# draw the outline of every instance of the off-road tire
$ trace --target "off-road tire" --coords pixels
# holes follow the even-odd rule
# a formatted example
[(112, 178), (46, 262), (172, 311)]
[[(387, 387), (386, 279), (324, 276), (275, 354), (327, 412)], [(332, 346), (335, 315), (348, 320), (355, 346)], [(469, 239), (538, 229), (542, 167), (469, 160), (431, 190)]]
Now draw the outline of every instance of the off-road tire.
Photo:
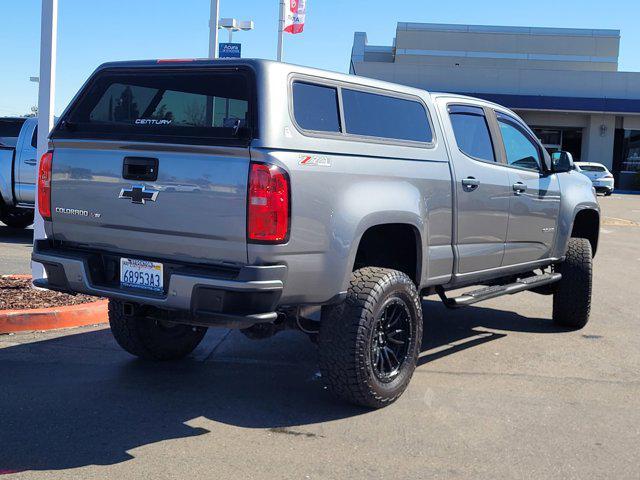
[(136, 316), (124, 316), (122, 302), (110, 299), (108, 308), (111, 331), (116, 341), (124, 350), (133, 355), (147, 360), (177, 360), (189, 355), (199, 344), (206, 333), (206, 328), (177, 324), (166, 325), (168, 324), (151, 318)]
[(583, 238), (570, 238), (567, 249), (565, 261), (555, 266), (555, 271), (562, 273), (562, 279), (558, 283), (553, 298), (553, 321), (558, 325), (573, 329), (582, 329), (588, 322), (590, 313), (592, 289), (592, 250), (590, 242)]
[[(415, 369), (422, 341), (422, 312), (420, 298), (412, 280), (404, 273), (389, 269), (374, 267), (366, 267), (353, 272), (346, 300), (341, 304), (323, 308), (319, 337), (319, 350), (320, 370), (324, 383), (335, 396), (350, 403), (371, 408), (379, 408), (389, 405), (399, 398), (407, 387)], [(411, 318), (411, 337), (407, 342), (409, 346), (405, 359), (396, 376), (389, 383), (381, 382), (374, 372), (372, 345), (377, 316), (391, 298), (399, 298), (406, 306)]]
[(24, 229), (34, 223), (34, 214), (33, 210), (25, 209), (9, 208), (3, 209), (0, 205), (0, 221), (9, 227), (19, 229)]

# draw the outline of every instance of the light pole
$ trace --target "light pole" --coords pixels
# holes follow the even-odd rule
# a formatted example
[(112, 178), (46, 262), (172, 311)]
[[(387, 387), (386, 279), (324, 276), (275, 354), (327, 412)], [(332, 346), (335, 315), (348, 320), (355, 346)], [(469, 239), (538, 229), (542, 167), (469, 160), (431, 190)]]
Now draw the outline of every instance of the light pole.
[(218, 54), (218, 29), (219, 7), (219, 0), (211, 0), (210, 10), (209, 31), (209, 52), (208, 58), (213, 59), (217, 58)]
[[(249, 31), (254, 29), (254, 22), (250, 20), (244, 21), (239, 21), (234, 18), (221, 18), (219, 24), (219, 28), (222, 29), (227, 30), (228, 34), (228, 43), (232, 43), (233, 32), (242, 30), (243, 31)], [(229, 97), (225, 101), (225, 118), (229, 116)]]
[(283, 51), (283, 45), (284, 25), (285, 21), (284, 17), (285, 13), (285, 7), (284, 0), (280, 0), (279, 5), (279, 11), (278, 32), (278, 36), (277, 57), (277, 61), (280, 62), (282, 61)]
[[(30, 76), (32, 77), (29, 77), (30, 82), (38, 84), (39, 87), (39, 81), (40, 81), (39, 77), (35, 76)], [(37, 90), (36, 93), (36, 99), (35, 108), (37, 109), (38, 102), (39, 90)], [(32, 108), (33, 110), (33, 107)]]
[(232, 44), (232, 36), (233, 32), (242, 30), (243, 31), (249, 31), (254, 29), (254, 22), (250, 20), (246, 21), (239, 21), (234, 18), (221, 18), (219, 24), (219, 28), (227, 30), (228, 34), (228, 42)]
[[(58, 5), (58, 0), (42, 0), (40, 51), (40, 65), (38, 103), (38, 124), (37, 147), (37, 162), (48, 149), (48, 136), (53, 126), (54, 120), (55, 81)], [(39, 239), (47, 238), (44, 229), (44, 221), (38, 212), (38, 195), (36, 195), (34, 225), (34, 242)], [(42, 264), (32, 263), (32, 275), (33, 279), (43, 278), (45, 273)]]

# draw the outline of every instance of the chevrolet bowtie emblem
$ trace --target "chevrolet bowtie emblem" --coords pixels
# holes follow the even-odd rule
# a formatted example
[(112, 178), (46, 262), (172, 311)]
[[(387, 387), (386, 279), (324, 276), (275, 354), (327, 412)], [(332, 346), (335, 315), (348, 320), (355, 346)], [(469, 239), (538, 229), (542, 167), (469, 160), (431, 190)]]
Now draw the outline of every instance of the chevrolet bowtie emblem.
[(122, 199), (130, 199), (132, 203), (139, 204), (144, 204), (148, 201), (155, 202), (159, 192), (158, 190), (148, 189), (143, 185), (136, 185), (129, 188), (124, 188), (120, 191), (119, 198)]

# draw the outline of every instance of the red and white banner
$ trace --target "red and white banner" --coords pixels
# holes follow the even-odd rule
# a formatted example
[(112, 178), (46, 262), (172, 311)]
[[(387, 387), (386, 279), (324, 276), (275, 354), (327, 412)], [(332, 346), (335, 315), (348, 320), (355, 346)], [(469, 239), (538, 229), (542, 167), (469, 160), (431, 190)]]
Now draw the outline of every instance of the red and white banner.
[(306, 9), (306, 0), (285, 0), (284, 25), (283, 31), (293, 34), (297, 34), (302, 32), (304, 28)]

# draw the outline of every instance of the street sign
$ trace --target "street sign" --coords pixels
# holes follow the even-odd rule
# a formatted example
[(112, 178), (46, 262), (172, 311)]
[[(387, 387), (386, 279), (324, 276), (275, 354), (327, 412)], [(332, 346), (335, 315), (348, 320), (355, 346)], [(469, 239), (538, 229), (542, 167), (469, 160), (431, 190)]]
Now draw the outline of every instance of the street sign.
[(241, 58), (241, 43), (219, 43), (219, 58)]

